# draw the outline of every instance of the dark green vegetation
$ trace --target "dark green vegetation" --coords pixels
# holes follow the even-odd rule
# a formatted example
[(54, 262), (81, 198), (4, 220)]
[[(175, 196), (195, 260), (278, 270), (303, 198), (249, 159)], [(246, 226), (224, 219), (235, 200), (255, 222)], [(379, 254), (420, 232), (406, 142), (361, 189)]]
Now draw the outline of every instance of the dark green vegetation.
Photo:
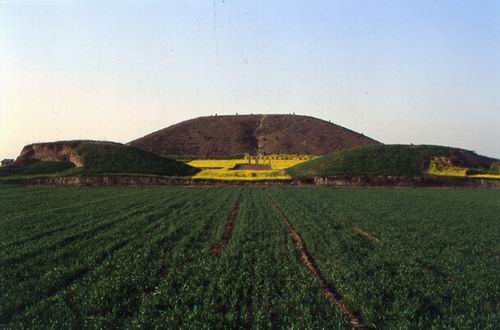
[(29, 163), (22, 166), (13, 166), (0, 167), (0, 177), (10, 176), (15, 175), (23, 175), (44, 174), (59, 173), (64, 172), (75, 167), (71, 162), (57, 161), (34, 161)]
[(159, 156), (149, 152), (125, 145), (117, 144), (100, 144), (84, 143), (77, 148), (78, 155), (80, 155), (84, 165), (81, 172), (85, 174), (108, 173), (127, 173), (150, 174), (167, 175), (178, 176), (195, 174), (199, 170), (182, 162), (177, 161)]
[[(347, 328), (347, 320), (335, 305), (328, 303), (317, 280), (302, 264), (283, 219), (272, 206), (271, 198), (277, 203), (296, 231), (301, 235), (325, 280), (343, 295), (343, 302), (360, 315), (365, 326), (381, 328), (495, 328), (500, 322), (500, 202), (500, 190), (277, 188), (273, 189), (247, 188), (93, 188), (3, 187), (0, 192), (0, 323), (22, 328), (44, 327), (63, 328), (141, 327), (190, 328), (217, 327), (294, 328)], [(238, 199), (239, 207), (231, 237), (218, 255), (212, 254), (212, 246), (221, 239), (230, 212)]]
[(416, 176), (425, 175), (432, 157), (445, 157), (449, 158), (451, 165), (474, 168), (483, 168), (491, 166), (494, 160), (486, 157), (480, 156), (471, 151), (441, 146), (419, 145), (371, 145), (356, 148), (338, 151), (289, 168), (288, 172), (294, 177), (298, 178), (320, 176), (351, 175), (409, 176)]

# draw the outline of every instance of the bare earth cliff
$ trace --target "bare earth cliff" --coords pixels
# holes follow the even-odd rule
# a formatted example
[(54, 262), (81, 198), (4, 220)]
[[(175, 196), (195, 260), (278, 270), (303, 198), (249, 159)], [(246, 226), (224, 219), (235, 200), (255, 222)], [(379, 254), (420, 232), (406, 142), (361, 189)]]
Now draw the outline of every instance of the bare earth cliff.
[(82, 140), (76, 140), (74, 141), (62, 141), (56, 142), (38, 143), (25, 146), (21, 152), (20, 156), (16, 160), (15, 164), (21, 165), (33, 160), (46, 161), (61, 161), (73, 163), (75, 166), (80, 167), (84, 165), (81, 155), (77, 150), (83, 143), (101, 144), (108, 145), (108, 144), (112, 145), (115, 143), (109, 142), (88, 141)]

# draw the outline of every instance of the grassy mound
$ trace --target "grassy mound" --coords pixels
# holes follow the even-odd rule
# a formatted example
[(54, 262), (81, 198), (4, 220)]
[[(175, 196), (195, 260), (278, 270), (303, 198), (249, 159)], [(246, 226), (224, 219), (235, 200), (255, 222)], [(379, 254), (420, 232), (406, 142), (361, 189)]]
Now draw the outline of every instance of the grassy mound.
[(486, 157), (480, 156), (471, 151), (443, 146), (421, 145), (372, 145), (339, 151), (306, 162), (292, 167), (287, 170), (293, 178), (302, 178), (320, 176), (351, 175), (409, 176), (418, 176), (426, 174), (432, 159), (436, 157), (444, 157), (457, 166), (472, 168), (488, 168), (495, 160)]
[(74, 164), (70, 162), (56, 161), (33, 161), (21, 166), (19, 165), (13, 165), (0, 168), (0, 177), (4, 176), (19, 175), (27, 175), (46, 174), (50, 174), (62, 172), (74, 168)]
[(192, 176), (200, 170), (187, 164), (126, 145), (117, 143), (90, 141), (60, 141), (58, 142), (38, 144), (26, 146), (20, 156), (13, 165), (0, 168), (0, 177), (15, 176), (52, 175), (76, 175), (113, 174), (141, 174), (171, 176)]
[(82, 143), (76, 150), (80, 156), (84, 165), (80, 171), (85, 174), (91, 174), (104, 173), (108, 174), (115, 173), (125, 173), (150, 174), (176, 176), (185, 176), (192, 175), (198, 172), (199, 170), (182, 162), (167, 158), (129, 146), (120, 144), (106, 144)]

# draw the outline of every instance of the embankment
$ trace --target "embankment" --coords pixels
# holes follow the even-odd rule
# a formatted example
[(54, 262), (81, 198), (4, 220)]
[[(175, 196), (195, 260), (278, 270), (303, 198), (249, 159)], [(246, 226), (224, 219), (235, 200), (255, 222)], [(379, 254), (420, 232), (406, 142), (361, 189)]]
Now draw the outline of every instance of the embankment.
[(379, 176), (350, 176), (318, 177), (309, 179), (288, 181), (284, 180), (248, 181), (231, 181), (227, 182), (214, 180), (200, 180), (188, 178), (173, 178), (148, 176), (100, 175), (98, 176), (75, 176), (20, 179), (7, 180), (3, 183), (14, 184), (31, 185), (70, 186), (319, 186), (342, 187), (350, 186), (353, 187), (466, 187), (489, 188), (500, 188), (500, 180), (489, 180), (446, 177), (435, 177), (431, 176), (417, 177)]
[(310, 183), (317, 186), (334, 186), (338, 187), (345, 186), (369, 186), (392, 187), (475, 187), (496, 188), (500, 188), (500, 180), (491, 180), (475, 179), (455, 177), (433, 176), (419, 176), (415, 177), (395, 176), (332, 176), (330, 177), (316, 177), (310, 180)]

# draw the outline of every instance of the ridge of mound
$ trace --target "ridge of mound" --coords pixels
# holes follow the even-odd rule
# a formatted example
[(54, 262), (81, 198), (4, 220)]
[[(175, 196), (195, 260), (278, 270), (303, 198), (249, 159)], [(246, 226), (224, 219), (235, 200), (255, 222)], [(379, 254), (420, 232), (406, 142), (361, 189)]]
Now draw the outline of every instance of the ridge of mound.
[(429, 145), (372, 145), (338, 151), (297, 165), (287, 169), (288, 173), (295, 178), (320, 177), (347, 175), (397, 176), (420, 176), (428, 173), (430, 163), (437, 160), (451, 167), (472, 168), (488, 168), (498, 160), (478, 155), (472, 151), (450, 147)]
[(190, 158), (232, 157), (246, 154), (253, 155), (286, 154), (309, 155), (322, 155), (337, 150), (372, 144), (379, 144), (379, 142), (363, 135), (343, 127), (314, 117), (295, 115), (255, 114), (257, 115), (237, 115), (200, 117), (182, 122), (168, 127), (130, 142), (132, 146), (164, 156)]
[(5, 170), (10, 173), (21, 174), (30, 174), (53, 173), (72, 168), (72, 173), (90, 174), (107, 173), (105, 174), (120, 173), (155, 174), (160, 175), (179, 176), (192, 175), (199, 170), (182, 162), (167, 158), (130, 146), (118, 143), (101, 141), (80, 140), (30, 144), (24, 147), (21, 153), (12, 166)]

